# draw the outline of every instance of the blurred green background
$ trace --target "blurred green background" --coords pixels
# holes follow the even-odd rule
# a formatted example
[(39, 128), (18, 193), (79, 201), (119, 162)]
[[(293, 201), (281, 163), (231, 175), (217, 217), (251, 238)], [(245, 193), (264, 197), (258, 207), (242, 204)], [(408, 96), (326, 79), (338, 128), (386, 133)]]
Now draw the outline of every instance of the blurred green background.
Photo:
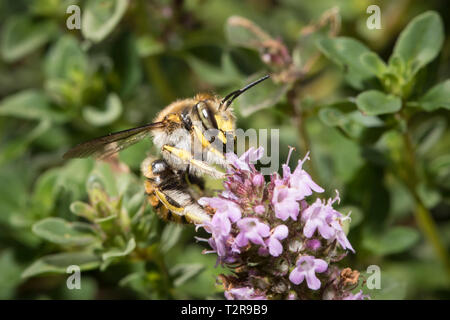
[[(366, 291), (375, 299), (450, 299), (449, 276), (444, 265), (450, 246), (450, 173), (449, 88), (447, 80), (441, 103), (447, 108), (407, 113), (406, 131), (412, 140), (414, 157), (402, 167), (403, 144), (396, 130), (402, 123), (393, 114), (362, 118), (359, 111), (344, 119), (340, 114), (328, 114), (328, 106), (347, 108), (363, 90), (381, 87), (363, 82), (364, 70), (351, 70), (353, 64), (339, 66), (339, 59), (322, 40), (338, 36), (353, 37), (387, 61), (394, 49), (399, 34), (415, 16), (432, 9), (441, 15), (446, 35), (450, 34), (448, 3), (444, 0), (415, 1), (399, 0), (388, 1), (214, 0), (102, 0), (70, 1), (60, 0), (0, 1), (0, 299), (115, 299), (223, 298), (222, 289), (215, 284), (215, 276), (224, 271), (215, 265), (215, 256), (201, 254), (206, 246), (195, 241), (194, 227), (181, 227), (160, 222), (150, 208), (145, 207), (139, 165), (149, 152), (156, 153), (150, 141), (144, 141), (120, 153), (120, 163), (95, 163), (92, 159), (63, 161), (62, 154), (77, 143), (112, 132), (151, 122), (157, 112), (174, 100), (193, 96), (199, 92), (215, 92), (222, 95), (235, 90), (261, 74), (272, 73), (271, 80), (238, 99), (234, 105), (239, 128), (280, 129), (280, 163), (286, 160), (289, 145), (296, 147), (295, 158), (300, 158), (310, 149), (312, 161), (306, 166), (316, 181), (332, 195), (337, 188), (342, 198), (339, 209), (344, 213), (353, 212), (349, 238), (357, 252), (342, 261), (342, 265), (365, 271), (369, 265), (380, 265), (382, 278), (381, 289)], [(403, 103), (426, 100), (420, 96), (449, 77), (450, 40), (445, 35), (444, 43), (430, 63), (415, 76), (411, 93), (383, 82), (385, 92), (400, 96)], [(82, 267), (81, 290), (68, 290), (66, 268), (71, 263)], [(372, 4), (380, 5), (382, 30), (368, 30), (366, 8)], [(66, 20), (72, 15), (65, 10), (74, 3), (81, 7), (81, 30), (68, 30)], [(434, 219), (437, 230), (423, 232), (427, 217)], [(402, 168), (412, 169), (417, 176), (408, 183), (408, 172), (402, 174)], [(432, 246), (429, 235), (439, 235)]]

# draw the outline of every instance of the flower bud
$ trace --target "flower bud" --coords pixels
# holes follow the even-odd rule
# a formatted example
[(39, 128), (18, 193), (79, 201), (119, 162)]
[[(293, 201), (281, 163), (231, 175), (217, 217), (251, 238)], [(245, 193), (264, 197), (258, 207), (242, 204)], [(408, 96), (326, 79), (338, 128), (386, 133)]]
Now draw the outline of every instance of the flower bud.
[(321, 248), (321, 242), (317, 239), (311, 239), (306, 241), (306, 246), (309, 250), (316, 251)]
[(257, 187), (261, 186), (263, 185), (265, 181), (263, 175), (261, 174), (257, 174), (253, 177), (252, 181), (253, 185)]

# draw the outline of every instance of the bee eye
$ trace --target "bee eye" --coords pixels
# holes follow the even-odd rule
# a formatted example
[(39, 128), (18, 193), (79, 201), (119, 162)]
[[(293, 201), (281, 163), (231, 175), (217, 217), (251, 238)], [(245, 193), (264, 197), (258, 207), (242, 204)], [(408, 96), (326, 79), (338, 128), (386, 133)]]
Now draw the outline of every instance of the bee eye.
[(204, 118), (208, 119), (209, 117), (208, 113), (206, 109), (207, 108), (203, 108), (202, 110), (202, 114)]
[(217, 125), (215, 121), (214, 117), (212, 113), (208, 107), (204, 102), (199, 102), (195, 107), (198, 116), (202, 122), (203, 126), (207, 129), (217, 129)]

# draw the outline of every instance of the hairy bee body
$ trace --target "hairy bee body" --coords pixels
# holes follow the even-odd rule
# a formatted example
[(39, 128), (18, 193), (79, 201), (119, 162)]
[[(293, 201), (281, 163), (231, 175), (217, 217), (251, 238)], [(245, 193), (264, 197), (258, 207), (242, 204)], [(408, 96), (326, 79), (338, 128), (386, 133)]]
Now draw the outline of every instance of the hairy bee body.
[(198, 204), (186, 180), (186, 176), (190, 176), (194, 180), (205, 175), (215, 178), (222, 178), (226, 175), (214, 167), (214, 164), (226, 169), (227, 164), (224, 154), (228, 146), (227, 141), (227, 133), (234, 137), (235, 125), (235, 119), (230, 106), (234, 99), (250, 88), (269, 77), (265, 76), (239, 90), (233, 91), (222, 99), (216, 96), (208, 94), (199, 94), (192, 98), (177, 101), (164, 108), (151, 123), (139, 127), (117, 132), (79, 144), (64, 154), (64, 158), (81, 158), (91, 156), (101, 159), (105, 159), (143, 139), (152, 135), (154, 144), (161, 150), (162, 160), (150, 157), (143, 162), (141, 170), (146, 179), (145, 188), (149, 203), (155, 208), (158, 215), (165, 220), (200, 224), (211, 219), (210, 215)]
[(146, 179), (145, 184), (145, 191), (148, 199), (148, 203), (154, 208), (159, 217), (165, 220), (180, 223), (193, 223), (200, 224), (211, 218), (196, 201), (182, 173), (173, 170), (164, 160), (149, 157), (141, 164), (141, 171)]
[[(191, 161), (165, 149), (164, 146), (171, 146), (180, 150), (186, 151), (186, 154), (194, 155), (196, 145), (202, 152), (202, 161), (208, 164), (216, 164), (225, 168), (226, 162), (223, 152), (223, 147), (220, 151), (214, 147), (211, 140), (216, 140), (205, 137), (204, 132), (208, 130), (217, 130), (218, 134), (223, 137), (220, 142), (225, 146), (226, 140), (225, 133), (234, 131), (234, 117), (231, 110), (220, 110), (220, 99), (214, 96), (205, 94), (200, 94), (192, 99), (186, 99), (174, 102), (160, 112), (153, 122), (163, 122), (170, 118), (170, 125), (162, 128), (157, 128), (152, 131), (153, 141), (157, 147), (161, 149), (162, 156), (170, 166), (177, 170), (187, 171), (191, 174), (198, 176), (208, 174), (216, 178), (223, 177), (219, 171), (205, 169), (205, 167), (193, 165)], [(226, 126), (225, 128), (219, 126), (219, 123)]]

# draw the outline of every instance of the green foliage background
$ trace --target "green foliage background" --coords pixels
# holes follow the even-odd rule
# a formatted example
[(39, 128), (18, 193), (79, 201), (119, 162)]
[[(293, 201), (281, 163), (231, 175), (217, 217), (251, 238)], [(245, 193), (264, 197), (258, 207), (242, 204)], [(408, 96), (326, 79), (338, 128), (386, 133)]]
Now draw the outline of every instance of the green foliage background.
[[(344, 213), (352, 211), (349, 238), (357, 252), (343, 260), (342, 264), (363, 271), (370, 265), (380, 265), (382, 278), (381, 290), (365, 290), (375, 299), (411, 299), (450, 298), (450, 278), (447, 272), (450, 241), (450, 148), (449, 18), (446, 1), (347, 1), (265, 0), (261, 1), (177, 0), (100, 0), (72, 1), (60, 0), (12, 1), (0, 0), (0, 299), (109, 299), (223, 298), (222, 289), (215, 284), (215, 276), (225, 270), (215, 266), (215, 257), (201, 254), (205, 246), (195, 241), (194, 227), (181, 227), (160, 222), (150, 208), (141, 206), (145, 199), (138, 166), (149, 152), (156, 153), (150, 141), (144, 141), (120, 153), (120, 163), (96, 163), (92, 159), (63, 161), (62, 155), (69, 147), (88, 139), (150, 122), (159, 110), (174, 100), (191, 96), (202, 91), (226, 94), (262, 74), (271, 73), (273, 78), (237, 100), (235, 106), (239, 128), (280, 128), (281, 163), (286, 159), (289, 145), (296, 147), (295, 157), (301, 157), (310, 149), (312, 161), (307, 169), (331, 197), (338, 188), (342, 199), (339, 209)], [(67, 290), (66, 266), (80, 264), (82, 271), (82, 290)], [(382, 30), (368, 30), (366, 9), (371, 3), (381, 6)], [(68, 30), (66, 8), (77, 3), (81, 9), (81, 30)], [(250, 26), (241, 25), (233, 16), (244, 17)], [(332, 26), (342, 24), (337, 39)], [(308, 26), (317, 28), (310, 34), (304, 33)], [(264, 33), (259, 36), (252, 31), (255, 27)]]

